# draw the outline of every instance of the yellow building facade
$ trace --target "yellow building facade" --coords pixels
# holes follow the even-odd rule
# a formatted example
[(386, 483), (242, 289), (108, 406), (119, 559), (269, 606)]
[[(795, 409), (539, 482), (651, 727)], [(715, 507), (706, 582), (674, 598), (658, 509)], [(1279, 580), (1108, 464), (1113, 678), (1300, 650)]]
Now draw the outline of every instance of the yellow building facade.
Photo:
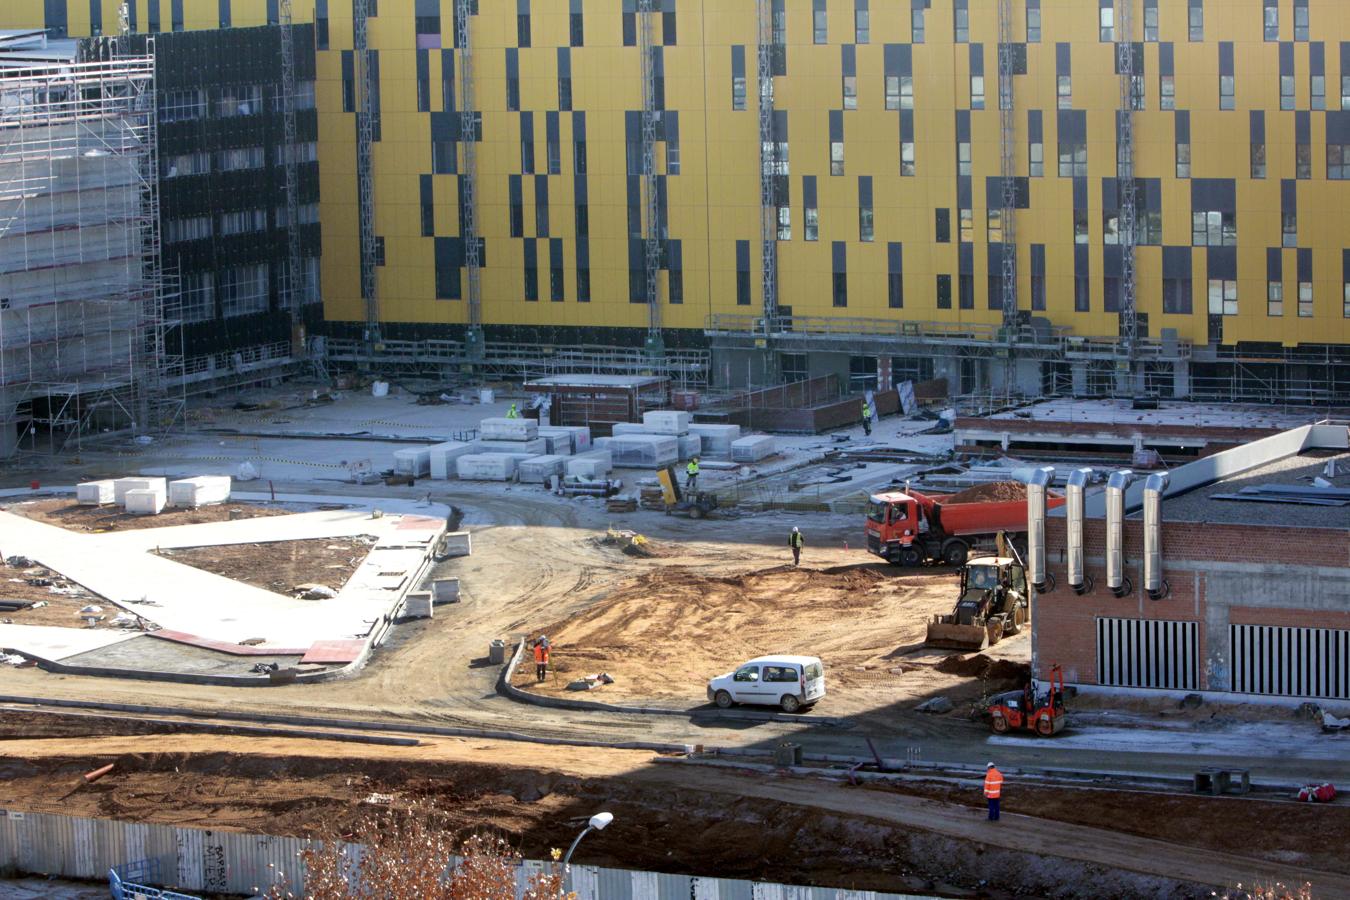
[[(999, 78), (1000, 2), (986, 0), (764, 0), (773, 60), (777, 308), (811, 330), (813, 317), (834, 320), (838, 332), (870, 335), (864, 353), (889, 353), (872, 339), (890, 323), (921, 323), (936, 355), (945, 328), (997, 329), (1003, 322), (1001, 180), (1006, 153), (1019, 180), (1015, 235), (1018, 308), (1071, 351), (1042, 351), (1023, 383), (1051, 364), (1073, 369), (1072, 338), (1115, 340), (1126, 298), (1118, 230), (1119, 0), (1011, 0), (1013, 140), (1002, 140)], [(661, 241), (660, 324), (675, 343), (703, 345), (709, 330), (752, 333), (763, 315), (759, 15), (757, 0), (653, 0), (647, 14), (643, 0), (479, 0), (470, 21), (474, 104), (482, 117), (475, 184), (482, 251), (481, 320), (491, 334), (525, 340), (573, 327), (626, 344), (649, 327), (642, 268), (641, 33), (645, 18), (656, 57)], [(1306, 347), (1334, 368), (1350, 327), (1350, 8), (1337, 0), (1135, 0), (1130, 12), (1135, 80), (1132, 119), (1137, 216), (1134, 291), (1141, 341), (1177, 374), (1161, 391), (1186, 396), (1192, 367), (1222, 381), (1251, 344), (1260, 363), (1286, 365)], [(453, 0), (379, 0), (368, 29), (378, 59), (379, 133), (373, 152), (378, 315), (386, 334), (449, 335), (468, 321), (459, 207), (463, 169)], [(331, 324), (363, 322), (356, 159), (352, 0), (298, 0), (295, 20), (317, 22), (324, 316)], [(276, 20), (276, 0), (135, 0), (132, 25), (139, 30), (261, 25)], [(117, 28), (116, 0), (6, 0), (0, 27), (62, 26), (73, 36)]]

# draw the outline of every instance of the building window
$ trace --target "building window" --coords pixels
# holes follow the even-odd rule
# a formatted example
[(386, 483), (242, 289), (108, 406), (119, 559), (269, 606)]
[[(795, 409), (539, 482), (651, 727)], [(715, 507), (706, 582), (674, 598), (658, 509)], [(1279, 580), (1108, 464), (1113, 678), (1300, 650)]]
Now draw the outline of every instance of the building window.
[(874, 238), (874, 218), (872, 178), (868, 176), (860, 176), (858, 186), (859, 205), (858, 209), (859, 227), (859, 238), (861, 242), (872, 242)]
[(1281, 214), (1282, 230), (1282, 246), (1288, 248), (1293, 248), (1298, 246), (1297, 226), (1297, 212), (1286, 211)]
[(1235, 247), (1237, 242), (1236, 214), (1232, 212), (1214, 211), (1194, 211), (1192, 230), (1193, 246), (1204, 246), (1217, 247), (1222, 246)]
[(825, 0), (813, 0), (813, 43), (819, 45), (828, 44), (828, 16)]
[(1076, 274), (1074, 278), (1074, 303), (1076, 312), (1086, 312), (1090, 311), (1090, 280), (1088, 276)]
[(921, 44), (925, 42), (925, 31), (924, 8), (920, 7), (913, 7), (911, 12), (912, 43)]
[(888, 244), (888, 274), (887, 279), (888, 307), (894, 309), (903, 308), (904, 302), (903, 279), (902, 270), (901, 245), (897, 243)]
[(1210, 279), (1208, 283), (1208, 311), (1210, 315), (1235, 316), (1238, 310), (1237, 284), (1235, 280)]
[(1044, 311), (1046, 308), (1046, 277), (1042, 274), (1033, 273), (1030, 278), (1031, 298), (1031, 307), (1033, 311)]
[(1221, 110), (1231, 110), (1235, 109), (1235, 76), (1231, 75), (1221, 75), (1219, 78), (1219, 101)]
[(985, 107), (985, 80), (983, 75), (971, 75), (970, 80), (971, 104), (971, 110), (983, 110)]
[(887, 110), (913, 109), (913, 77), (909, 75), (900, 76), (885, 76), (885, 106)]
[(181, 287), (181, 314), (184, 322), (196, 322), (209, 321), (215, 319), (215, 293), (214, 274), (210, 272), (188, 272), (183, 277)]
[(912, 141), (901, 141), (901, 170), (900, 174), (903, 176), (914, 176), (916, 171), (915, 162), (915, 143)]
[(226, 118), (258, 114), (262, 112), (262, 89), (260, 85), (237, 85), (219, 88), (215, 104), (215, 115), (219, 118)]
[(807, 176), (803, 178), (804, 226), (804, 236), (806, 241), (817, 241), (819, 233), (819, 212), (817, 204), (817, 185), (815, 176)]
[(205, 174), (211, 172), (211, 152), (202, 152), (165, 157), (160, 160), (161, 176), (166, 179), (196, 175)]
[(870, 13), (865, 0), (855, 0), (856, 5), (855, 12), (855, 43), (860, 44), (867, 44), (870, 40)]
[(1204, 17), (1203, 0), (1188, 0), (1188, 41), (1193, 42), (1204, 42)]
[(843, 108), (847, 110), (857, 110), (857, 79), (856, 75), (843, 75), (842, 82)]
[(782, 241), (791, 241), (791, 213), (790, 206), (784, 205), (777, 206), (777, 240)]
[(951, 239), (950, 212), (949, 208), (939, 208), (935, 210), (935, 242), (940, 243), (950, 243)]
[(1264, 40), (1268, 42), (1279, 42), (1279, 10), (1277, 0), (1263, 0), (1263, 16)]
[(1250, 146), (1250, 158), (1251, 178), (1256, 179), (1263, 179), (1267, 177), (1266, 149), (1265, 143), (1257, 142), (1253, 142)]
[(582, 6), (580, 0), (572, 0), (569, 7), (569, 42), (572, 47), (584, 47), (584, 20)]
[(1059, 177), (1086, 177), (1088, 173), (1087, 168), (1087, 146), (1085, 142), (1069, 141), (1061, 140), (1059, 144)]
[(1168, 314), (1190, 314), (1192, 310), (1191, 300), (1192, 290), (1192, 280), (1188, 277), (1163, 278), (1163, 313)]
[(1159, 14), (1157, 0), (1146, 0), (1143, 12), (1144, 18), (1144, 41), (1149, 42), (1159, 42)]
[(958, 305), (960, 309), (974, 309), (974, 277), (970, 274), (960, 274), (958, 277)]
[(1321, 111), (1327, 109), (1326, 100), (1326, 75), (1310, 75), (1310, 103), (1311, 109)]
[(260, 146), (216, 151), (216, 169), (223, 171), (237, 171), (262, 168), (266, 165), (264, 148)]
[(959, 239), (961, 243), (973, 243), (974, 239), (973, 226), (973, 210), (969, 208), (960, 208), (958, 211)]
[(1041, 10), (1039, 6), (1028, 3), (1026, 11), (1026, 39), (1028, 43), (1039, 43), (1041, 40)]
[[(987, 209), (987, 244), (1001, 244), (1003, 240), (1002, 219), (1002, 210), (998, 208)], [(1001, 275), (991, 275), (991, 280), (1001, 280)]]
[(1350, 318), (1350, 281), (1343, 282), (1343, 318)]
[(1058, 109), (1072, 109), (1072, 75), (1062, 74), (1057, 77), (1057, 87)]
[(955, 41), (959, 43), (969, 42), (969, 13), (967, 0), (955, 0), (954, 13), (954, 31)]
[(1309, 13), (1308, 0), (1295, 0), (1294, 11), (1294, 40), (1305, 42), (1309, 40)]
[(1175, 110), (1175, 77), (1172, 75), (1160, 75), (1160, 109), (1165, 111), (1170, 110)]
[(936, 304), (938, 309), (951, 309), (951, 276), (946, 274), (941, 274), (936, 276)]
[(1283, 286), (1281, 281), (1268, 281), (1267, 290), (1267, 315), (1271, 317), (1281, 317), (1283, 314)]
[(1296, 164), (1296, 178), (1302, 180), (1310, 179), (1312, 172), (1312, 152), (1310, 144), (1302, 143), (1296, 144), (1296, 152), (1295, 156)]
[[(550, 239), (550, 302), (560, 302), (565, 301), (564, 272), (562, 257), (562, 239)], [(677, 302), (672, 291), (671, 302)]]
[(833, 176), (841, 176), (845, 174), (844, 155), (844, 145), (842, 141), (830, 141), (830, 174)]
[(745, 48), (742, 44), (731, 47), (732, 95), (732, 110), (746, 110), (747, 90)]
[(1044, 174), (1044, 144), (1040, 141), (1034, 141), (1029, 144), (1029, 175), (1032, 177), (1042, 177)]
[(1175, 145), (1175, 165), (1176, 177), (1180, 179), (1185, 179), (1190, 178), (1191, 172), (1191, 144), (1188, 142), (1177, 142)]
[(206, 116), (207, 103), (205, 90), (176, 90), (160, 92), (158, 100), (158, 120), (161, 124), (165, 123), (203, 118)]
[(1279, 77), (1280, 87), (1280, 109), (1286, 111), (1295, 109), (1295, 100), (1294, 75), (1282, 75)]
[(834, 261), (834, 268), (832, 282), (832, 298), (833, 306), (838, 308), (847, 307), (848, 303), (848, 295), (845, 248), (844, 242), (834, 242), (832, 246), (832, 253)]
[(1341, 110), (1350, 110), (1350, 75), (1343, 74), (1341, 78)]
[(968, 141), (958, 142), (957, 156), (958, 166), (958, 175), (963, 176), (968, 176), (972, 174), (972, 156), (971, 143)]
[(1074, 243), (1085, 245), (1089, 243), (1089, 212), (1085, 209), (1075, 209), (1073, 213), (1074, 233)]
[(1114, 41), (1114, 8), (1109, 5), (1102, 5), (1099, 9), (1099, 41), (1109, 43)]
[(221, 274), (219, 289), (222, 316), (227, 318), (261, 312), (268, 310), (268, 295), (269, 267), (265, 264), (227, 268)]
[(1350, 180), (1350, 144), (1328, 144), (1327, 149), (1327, 177), (1331, 180)]
[(1314, 315), (1313, 292), (1313, 284), (1309, 281), (1300, 281), (1298, 284), (1298, 317), (1311, 317)]
[(164, 240), (169, 243), (177, 243), (204, 239), (209, 238), (214, 234), (211, 216), (200, 216), (182, 219), (170, 220), (164, 223)]

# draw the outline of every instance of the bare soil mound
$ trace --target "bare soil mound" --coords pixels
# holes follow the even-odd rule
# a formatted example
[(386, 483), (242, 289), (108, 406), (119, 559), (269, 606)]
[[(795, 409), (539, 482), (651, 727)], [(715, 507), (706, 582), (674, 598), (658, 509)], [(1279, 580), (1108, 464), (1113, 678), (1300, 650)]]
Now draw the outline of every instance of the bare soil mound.
[(1008, 681), (1025, 682), (1030, 676), (1030, 666), (1024, 663), (1018, 663), (1003, 659), (995, 659), (979, 654), (968, 656), (960, 654), (954, 654), (944, 658), (935, 667), (938, 672), (993, 681)]
[(64, 498), (11, 504), (6, 511), (73, 531), (84, 532), (99, 532), (132, 530), (198, 524), (229, 520), (233, 512), (234, 519), (248, 519), (292, 514), (293, 510), (253, 504), (228, 503), (191, 509), (167, 508), (158, 515), (150, 516), (129, 514), (120, 506), (84, 506)]
[(945, 503), (953, 504), (958, 503), (978, 503), (1023, 500), (1027, 497), (1026, 485), (1015, 481), (1000, 481), (974, 486), (946, 498)]
[(319, 584), (339, 591), (369, 554), (373, 538), (343, 537), (290, 541), (159, 550), (159, 555), (190, 566), (277, 593), (288, 594), (299, 584)]

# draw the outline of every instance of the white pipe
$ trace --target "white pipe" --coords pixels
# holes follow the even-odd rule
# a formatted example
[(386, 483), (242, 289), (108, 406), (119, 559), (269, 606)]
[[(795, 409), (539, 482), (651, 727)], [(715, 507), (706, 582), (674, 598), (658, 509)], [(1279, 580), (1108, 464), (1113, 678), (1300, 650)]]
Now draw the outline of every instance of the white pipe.
[(1084, 551), (1083, 528), (1085, 488), (1093, 474), (1092, 468), (1081, 468), (1072, 471), (1067, 479), (1066, 499), (1067, 531), (1066, 535), (1067, 563), (1067, 581), (1077, 594), (1085, 591), (1086, 577), (1084, 563)]
[(1144, 533), (1144, 585), (1151, 599), (1163, 599), (1168, 592), (1165, 588), (1161, 551), (1161, 500), (1169, 479), (1167, 473), (1154, 473), (1147, 478), (1143, 495)]
[(1054, 467), (1042, 467), (1037, 469), (1027, 483), (1028, 525), (1028, 579), (1039, 592), (1047, 590), (1046, 551), (1045, 544), (1046, 488), (1054, 480)]
[(1129, 591), (1124, 586), (1123, 528), (1125, 492), (1135, 475), (1131, 470), (1120, 470), (1110, 476), (1106, 491), (1106, 569), (1107, 585), (1118, 597)]

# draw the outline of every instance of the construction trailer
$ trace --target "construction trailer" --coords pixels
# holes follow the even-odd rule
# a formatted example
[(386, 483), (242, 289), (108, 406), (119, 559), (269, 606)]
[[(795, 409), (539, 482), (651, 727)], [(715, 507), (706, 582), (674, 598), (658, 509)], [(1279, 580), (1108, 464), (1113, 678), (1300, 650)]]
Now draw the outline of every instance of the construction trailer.
[(163, 388), (160, 374), (178, 364), (164, 338), (176, 315), (175, 295), (167, 288), (161, 264), (158, 212), (154, 51), (152, 40), (143, 54), (121, 55), (110, 45), (92, 59), (72, 41), (49, 41), (43, 32), (0, 32), (0, 459), (21, 451), (54, 452), (95, 432), (155, 432), (177, 420), (181, 408)]

